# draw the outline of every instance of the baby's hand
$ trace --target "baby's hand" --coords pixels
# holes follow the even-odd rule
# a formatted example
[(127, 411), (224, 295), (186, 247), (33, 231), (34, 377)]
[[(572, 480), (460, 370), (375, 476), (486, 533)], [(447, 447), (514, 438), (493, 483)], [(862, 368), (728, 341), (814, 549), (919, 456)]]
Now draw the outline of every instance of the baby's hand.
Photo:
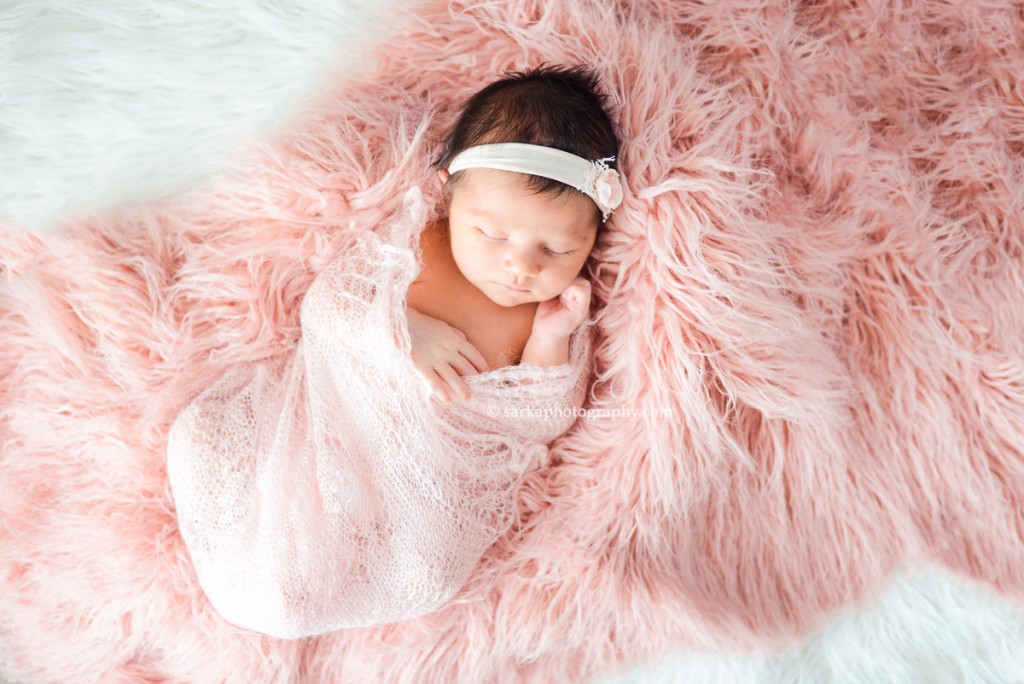
[(436, 397), (447, 404), (457, 393), (463, 400), (469, 397), (468, 387), (460, 376), (470, 375), (487, 370), (487, 363), (481, 353), (467, 339), (463, 332), (442, 321), (407, 307), (407, 317), (412, 348), (411, 353), (413, 363), (430, 385)]
[(567, 339), (588, 316), (591, 297), (591, 283), (583, 277), (577, 277), (559, 296), (542, 302), (538, 305), (533, 322), (532, 336), (542, 340), (559, 341)]

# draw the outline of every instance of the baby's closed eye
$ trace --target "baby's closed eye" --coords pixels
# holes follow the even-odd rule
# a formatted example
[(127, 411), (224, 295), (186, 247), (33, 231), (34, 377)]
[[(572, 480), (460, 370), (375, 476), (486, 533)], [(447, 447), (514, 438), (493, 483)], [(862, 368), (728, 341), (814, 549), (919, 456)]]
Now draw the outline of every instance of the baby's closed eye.
[[(565, 251), (559, 251), (546, 246), (543, 249), (545, 253), (554, 256), (567, 256), (576, 252), (578, 250), (573, 249)], [(492, 235), (478, 227), (476, 229), (478, 233), (491, 240), (496, 241), (507, 241), (507, 237), (500, 237)]]

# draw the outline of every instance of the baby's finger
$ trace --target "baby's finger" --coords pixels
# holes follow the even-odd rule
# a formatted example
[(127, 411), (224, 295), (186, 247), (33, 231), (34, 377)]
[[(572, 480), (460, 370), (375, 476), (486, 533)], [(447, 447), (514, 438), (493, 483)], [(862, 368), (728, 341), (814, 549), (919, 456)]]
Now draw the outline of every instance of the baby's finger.
[(454, 369), (449, 366), (438, 370), (438, 373), (447, 384), (451, 396), (458, 396), (464, 400), (468, 398), (469, 394), (468, 388), (465, 383)]
[(467, 342), (459, 347), (459, 352), (475, 367), (478, 372), (485, 372), (489, 369), (487, 361), (476, 347), (470, 343)]
[(580, 298), (571, 302), (568, 306), (572, 311), (577, 312), (582, 312), (588, 309), (589, 305), (589, 299)]
[(425, 377), (430, 388), (432, 396), (445, 403), (449, 400), (448, 394), (445, 383), (439, 375), (435, 371), (435, 369), (429, 369)]
[(478, 372), (469, 361), (462, 356), (458, 356), (451, 364), (457, 372), (457, 381), (459, 385), (459, 396), (464, 400), (468, 399), (471, 393), (468, 384), (461, 378), (464, 376), (474, 375)]
[(457, 396), (464, 401), (468, 400), (470, 396), (470, 392), (468, 386), (460, 376), (456, 375), (452, 383), (452, 388), (456, 396)]
[(589, 299), (591, 288), (590, 282), (584, 279), (578, 279), (564, 292), (571, 293), (572, 299), (576, 300)]
[(469, 360), (459, 354), (452, 360), (451, 365), (453, 366), (460, 376), (474, 375), (478, 372)]

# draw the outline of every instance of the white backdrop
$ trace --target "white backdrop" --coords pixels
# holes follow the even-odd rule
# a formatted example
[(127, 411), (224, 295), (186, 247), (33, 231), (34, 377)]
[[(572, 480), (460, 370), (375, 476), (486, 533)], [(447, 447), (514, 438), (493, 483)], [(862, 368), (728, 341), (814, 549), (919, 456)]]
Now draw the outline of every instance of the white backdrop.
[[(234, 3), (194, 0), (0, 0), (0, 214), (43, 234), (58, 229), (60, 221), (129, 202), (152, 202), (196, 187), (226, 165), (248, 136), (269, 136), (307, 96), (329, 82), (373, 67), (366, 55), (376, 38), (400, 24), (414, 4), (395, 0), (238, 0)], [(621, 674), (595, 679), (592, 684), (660, 683), (907, 682), (1024, 682), (1024, 610), (1010, 608), (989, 589), (937, 570), (895, 578), (881, 601), (852, 614), (839, 617), (796, 652), (783, 657), (669, 654)], [(3, 670), (4, 637), (0, 633), (0, 666)]]
[(247, 135), (268, 135), (306, 96), (330, 80), (371, 68), (363, 48), (373, 49), (373, 38), (402, 20), (403, 5), (393, 0), (145, 0), (0, 0), (0, 213), (39, 232), (53, 231), (62, 217), (80, 216), (83, 211), (173, 194), (195, 186), (223, 165)]

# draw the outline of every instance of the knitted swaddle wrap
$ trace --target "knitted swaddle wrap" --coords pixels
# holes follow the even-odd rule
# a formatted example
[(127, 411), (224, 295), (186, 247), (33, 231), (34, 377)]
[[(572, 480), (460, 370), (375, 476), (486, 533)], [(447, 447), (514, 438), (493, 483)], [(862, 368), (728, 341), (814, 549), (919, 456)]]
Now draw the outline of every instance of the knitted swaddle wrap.
[(415, 188), (407, 194), (402, 217), (382, 232), (353, 232), (338, 258), (317, 277), (301, 304), (302, 337), (294, 354), (282, 362), (233, 368), (188, 406), (171, 427), (168, 445), (168, 471), (179, 524), (202, 588), (218, 612), (231, 623), (277, 637), (292, 638), (407, 619), (442, 608), (463, 586), (483, 553), (514, 522), (513, 493), (525, 472), (545, 460), (548, 443), (571, 427), (586, 392), (591, 341), (587, 327), (572, 335), (568, 364), (544, 368), (521, 364), (466, 377), (472, 398), (445, 405), (431, 399), (429, 388), (413, 368), (404, 308), (406, 292), (419, 271), (417, 237), (423, 225), (422, 199)]

